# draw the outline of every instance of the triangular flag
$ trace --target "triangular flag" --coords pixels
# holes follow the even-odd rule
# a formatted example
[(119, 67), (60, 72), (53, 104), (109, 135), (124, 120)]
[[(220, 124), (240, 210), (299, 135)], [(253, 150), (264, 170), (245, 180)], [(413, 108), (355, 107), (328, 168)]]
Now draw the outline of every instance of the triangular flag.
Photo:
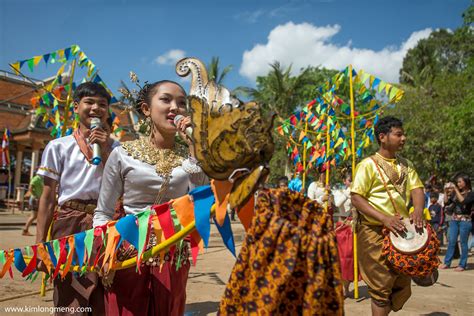
[(33, 58), (34, 62), (34, 66), (37, 66), (41, 60), (42, 60), (43, 56), (36, 56)]
[(49, 53), (44, 55), (43, 54), (43, 59), (45, 63), (45, 64), (49, 64), (48, 63), (50, 57), (50, 54)]
[(20, 249), (14, 249), (14, 264), (18, 271), (19, 271), (22, 273), (26, 268), (26, 264), (24, 260), (23, 255)]
[(20, 69), (20, 64), (21, 63), (18, 62), (14, 63), (10, 65), (12, 69), (13, 69), (16, 75), (19, 75)]
[(235, 251), (235, 244), (233, 235), (231, 227), (230, 219), (227, 213), (226, 212), (224, 222), (222, 226), (219, 225), (215, 217), (213, 218), (216, 226), (221, 236), (224, 243), (234, 256), (235, 257), (236, 256)]
[(202, 238), (204, 242), (205, 247), (207, 248), (209, 240), (210, 234), (210, 225), (209, 221), (211, 208), (214, 203), (214, 195), (210, 186), (201, 186), (190, 191), (189, 193), (193, 198), (195, 209), (194, 209), (196, 225), (196, 228)]
[(32, 58), (27, 60), (27, 64), (31, 72), (33, 72), (34, 68), (34, 59)]

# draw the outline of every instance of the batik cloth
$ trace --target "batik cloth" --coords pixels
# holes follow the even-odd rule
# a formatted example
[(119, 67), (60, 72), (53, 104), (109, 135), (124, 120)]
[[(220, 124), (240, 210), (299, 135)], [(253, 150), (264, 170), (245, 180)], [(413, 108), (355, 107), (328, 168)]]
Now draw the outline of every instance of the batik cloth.
[(332, 218), (320, 204), (307, 198), (302, 194), (285, 189), (276, 190), (262, 190), (258, 197), (254, 217), (222, 298), (219, 309), (219, 314), (226, 315), (320, 315), (324, 314), (343, 315), (343, 294), (340, 268)]

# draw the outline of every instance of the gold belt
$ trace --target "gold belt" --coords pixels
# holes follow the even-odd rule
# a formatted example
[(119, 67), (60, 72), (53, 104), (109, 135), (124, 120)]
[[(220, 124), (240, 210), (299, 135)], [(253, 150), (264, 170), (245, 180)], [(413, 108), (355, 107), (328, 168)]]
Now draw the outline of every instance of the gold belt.
[(70, 201), (66, 201), (63, 205), (65, 207), (71, 208), (75, 210), (81, 211), (91, 215), (93, 214), (95, 209), (96, 209), (96, 204), (88, 203), (90, 201), (72, 200), (68, 200)]

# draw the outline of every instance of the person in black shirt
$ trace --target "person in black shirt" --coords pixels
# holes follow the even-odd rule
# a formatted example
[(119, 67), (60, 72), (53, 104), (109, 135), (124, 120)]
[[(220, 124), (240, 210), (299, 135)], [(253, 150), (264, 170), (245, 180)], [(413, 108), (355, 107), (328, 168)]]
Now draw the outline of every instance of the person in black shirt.
[(452, 218), (449, 224), (448, 237), (448, 247), (444, 262), (439, 268), (442, 269), (446, 269), (450, 267), (458, 237), (459, 236), (461, 247), (461, 256), (459, 265), (455, 270), (459, 272), (464, 271), (467, 265), (468, 249), (468, 240), (472, 227), (471, 214), (474, 203), (474, 193), (472, 190), (470, 178), (466, 175), (459, 175), (456, 179), (456, 186), (454, 186), (454, 195), (448, 197), (445, 207), (447, 214), (452, 214)]

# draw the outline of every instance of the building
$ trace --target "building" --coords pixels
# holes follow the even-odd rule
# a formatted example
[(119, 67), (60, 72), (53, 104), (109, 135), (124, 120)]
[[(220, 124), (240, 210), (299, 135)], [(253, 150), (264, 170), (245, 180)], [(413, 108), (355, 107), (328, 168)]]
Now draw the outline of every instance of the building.
[[(11, 166), (10, 170), (1, 170), (0, 175), (0, 186), (4, 186), (0, 193), (0, 199), (5, 198), (5, 192), (8, 191), (8, 178), (7, 174), (9, 173), (11, 178), (10, 187), (10, 192), (16, 192), (17, 199), (21, 199), (21, 196), (28, 184), (41, 158), (42, 152), (49, 141), (53, 138), (50, 134), (50, 130), (45, 127), (42, 117), (37, 115), (35, 110), (31, 104), (31, 99), (36, 96), (39, 89), (47, 84), (52, 79), (40, 80), (27, 77), (21, 77), (7, 71), (0, 70), (0, 131), (3, 135), (5, 128), (9, 129), (11, 133), (9, 149), (10, 153)], [(133, 139), (138, 137), (133, 127), (136, 116), (132, 113), (124, 113), (122, 103), (115, 103), (111, 105), (112, 111), (120, 118), (120, 124), (124, 131), (121, 141)]]

